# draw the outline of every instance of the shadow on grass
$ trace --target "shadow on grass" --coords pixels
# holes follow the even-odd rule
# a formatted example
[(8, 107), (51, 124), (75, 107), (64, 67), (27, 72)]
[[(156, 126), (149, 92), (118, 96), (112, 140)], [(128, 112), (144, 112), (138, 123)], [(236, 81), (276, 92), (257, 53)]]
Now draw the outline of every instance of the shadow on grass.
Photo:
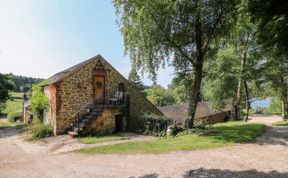
[(183, 177), (186, 178), (200, 178), (198, 177), (205, 178), (231, 178), (229, 177), (238, 178), (286, 178), (288, 177), (288, 173), (281, 173), (276, 171), (272, 171), (267, 173), (265, 172), (261, 172), (254, 169), (242, 171), (223, 170), (217, 169), (212, 169), (198, 168), (200, 169), (191, 170), (187, 171), (184, 175)]
[(219, 125), (211, 130), (206, 131), (199, 134), (197, 135), (202, 136), (206, 136), (215, 139), (220, 140), (226, 143), (236, 143), (251, 142), (255, 141), (257, 137), (261, 136), (265, 130), (265, 125), (261, 124), (257, 124), (253, 123), (255, 124), (244, 124), (225, 125)]

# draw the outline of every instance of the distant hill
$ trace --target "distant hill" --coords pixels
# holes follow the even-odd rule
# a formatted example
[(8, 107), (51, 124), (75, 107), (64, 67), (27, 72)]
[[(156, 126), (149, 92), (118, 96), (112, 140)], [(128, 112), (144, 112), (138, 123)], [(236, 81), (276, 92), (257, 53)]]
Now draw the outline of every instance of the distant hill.
[(12, 91), (17, 92), (25, 92), (29, 90), (33, 84), (38, 83), (44, 80), (45, 79), (37, 78), (22, 76), (20, 74), (20, 76), (12, 74), (9, 74), (11, 78), (15, 85), (15, 89)]

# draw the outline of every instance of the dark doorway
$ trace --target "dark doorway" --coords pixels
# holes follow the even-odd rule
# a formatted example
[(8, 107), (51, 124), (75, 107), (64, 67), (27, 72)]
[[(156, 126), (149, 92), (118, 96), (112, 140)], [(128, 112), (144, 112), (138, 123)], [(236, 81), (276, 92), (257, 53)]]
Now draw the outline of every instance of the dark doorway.
[(123, 131), (123, 116), (121, 115), (116, 115), (115, 118), (115, 130), (116, 132), (120, 132)]

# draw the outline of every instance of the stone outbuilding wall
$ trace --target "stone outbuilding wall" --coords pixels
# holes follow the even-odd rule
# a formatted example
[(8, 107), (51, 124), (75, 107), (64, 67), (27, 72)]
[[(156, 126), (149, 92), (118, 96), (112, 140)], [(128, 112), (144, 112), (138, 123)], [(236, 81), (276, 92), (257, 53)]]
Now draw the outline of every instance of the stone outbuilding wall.
[(110, 108), (105, 108), (101, 113), (100, 115), (93, 119), (92, 123), (89, 125), (88, 129), (86, 129), (84, 134), (100, 135), (105, 134), (110, 134), (116, 131), (115, 129), (116, 127), (116, 115), (123, 115), (118, 107), (108, 107)]
[[(145, 95), (144, 95), (132, 84), (126, 79), (101, 56), (96, 56), (68, 69), (57, 74), (48, 79), (48, 83), (45, 87), (45, 93), (49, 98), (50, 104), (50, 108), (47, 115), (47, 119), (52, 123), (54, 135), (62, 133), (68, 128), (73, 121), (73, 115), (83, 107), (88, 102), (94, 97), (93, 80), (94, 72), (100, 69), (105, 71), (105, 97), (109, 98), (111, 94), (109, 91), (113, 91), (117, 90), (120, 83), (124, 84), (125, 93), (129, 94), (130, 100), (129, 118), (133, 119), (138, 114), (142, 112), (150, 112), (158, 114), (162, 114), (154, 105), (147, 100)], [(95, 129), (99, 129), (99, 127), (96, 123)], [(109, 120), (107, 115), (104, 118)], [(112, 113), (110, 118), (114, 117)], [(110, 125), (112, 128), (112, 120)]]

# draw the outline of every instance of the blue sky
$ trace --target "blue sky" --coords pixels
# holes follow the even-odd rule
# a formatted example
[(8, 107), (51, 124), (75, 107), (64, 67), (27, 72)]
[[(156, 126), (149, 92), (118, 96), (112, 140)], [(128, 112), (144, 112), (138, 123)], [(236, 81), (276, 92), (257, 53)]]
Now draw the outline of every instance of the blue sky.
[[(116, 17), (113, 5), (110, 0), (24, 0), (0, 0), (0, 73), (13, 73), (19, 75), (47, 78), (55, 73), (96, 55), (100, 54), (105, 58), (127, 78), (130, 69), (130, 64), (129, 57), (124, 55), (124, 49), (122, 36), (116, 23)], [(159, 71), (158, 81), (162, 86), (166, 86), (171, 82), (173, 71), (171, 68)], [(151, 84), (151, 80), (144, 77), (143, 80), (145, 84)]]

